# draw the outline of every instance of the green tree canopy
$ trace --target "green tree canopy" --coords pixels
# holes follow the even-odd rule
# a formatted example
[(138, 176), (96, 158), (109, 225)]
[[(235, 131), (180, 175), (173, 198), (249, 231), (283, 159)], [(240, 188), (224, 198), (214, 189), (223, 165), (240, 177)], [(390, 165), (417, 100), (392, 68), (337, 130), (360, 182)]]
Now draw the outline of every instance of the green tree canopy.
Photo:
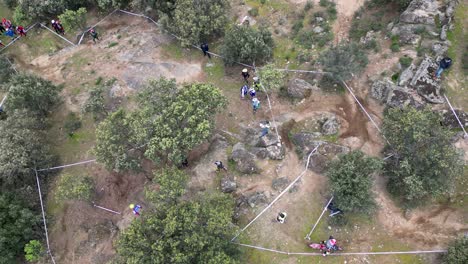
[(225, 58), (225, 63), (232, 65), (236, 62), (241, 62), (250, 64), (264, 62), (273, 57), (274, 42), (270, 32), (266, 27), (262, 26), (258, 29), (249, 26), (239, 25), (234, 25), (227, 31), (222, 48), (222, 53)]
[(21, 255), (24, 248), (25, 244), (35, 236), (35, 230), (37, 230), (40, 219), (39, 215), (36, 215), (32, 210), (28, 209), (22, 201), (16, 196), (10, 193), (2, 192), (0, 195), (0, 263), (17, 263), (17, 257)]
[(18, 74), (14, 79), (13, 77), (7, 85), (6, 83), (6, 89), (9, 91), (8, 98), (5, 103), (5, 108), (9, 111), (17, 109), (27, 109), (38, 115), (46, 116), (59, 101), (59, 88), (47, 80), (45, 80), (37, 76), (28, 74)]
[(135, 170), (139, 168), (139, 159), (140, 155), (136, 152), (137, 146), (133, 140), (135, 136), (131, 125), (132, 119), (131, 115), (127, 114), (123, 109), (121, 109), (111, 114), (103, 121), (99, 125), (96, 130), (96, 144), (93, 150), (96, 156), (98, 162), (105, 164), (108, 169), (112, 169), (118, 172), (128, 170)]
[(31, 168), (42, 168), (49, 167), (52, 163), (54, 159), (47, 144), (45, 132), (44, 120), (38, 118), (26, 110), (17, 110), (9, 113), (8, 118), (0, 121), (0, 147), (3, 151), (0, 151), (0, 186), (7, 187), (11, 186), (18, 187), (26, 187), (35, 183)]
[(185, 46), (189, 46), (193, 44), (197, 45), (210, 37), (220, 35), (224, 32), (225, 25), (229, 21), (227, 16), (230, 6), (228, 0), (205, 0), (201, 1), (185, 0), (175, 0), (175, 9), (170, 13), (162, 14), (162, 21), (166, 28), (167, 28), (175, 34), (181, 37), (182, 45)]
[(82, 7), (76, 10), (72, 10), (66, 9), (63, 14), (59, 15), (59, 18), (63, 26), (66, 31), (70, 31), (76, 29), (84, 29), (86, 25), (86, 16), (87, 12), (86, 8)]
[(468, 263), (468, 237), (466, 234), (463, 236), (458, 238), (450, 244), (447, 254), (444, 256), (443, 260), (443, 264), (464, 264)]
[(232, 198), (223, 194), (213, 194), (196, 200), (180, 202), (172, 206), (157, 211), (147, 210), (138, 221), (133, 221), (130, 227), (125, 230), (120, 236), (117, 243), (117, 252), (124, 263), (153, 264), (179, 263), (190, 264), (202, 263), (219, 264), (237, 263), (238, 250), (235, 245), (229, 242), (235, 231), (231, 222), (234, 205)]
[(2, 56), (0, 56), (0, 70), (1, 68), (0, 75), (0, 89), (2, 90), (6, 90), (7, 86), (6, 84), (8, 83), (11, 77), (15, 72), (12, 66), (8, 61), (6, 57)]
[(176, 168), (166, 168), (159, 171), (155, 171), (154, 174), (153, 183), (159, 185), (159, 189), (156, 191), (152, 190), (151, 186), (145, 190), (146, 198), (154, 204), (159, 208), (166, 205), (172, 205), (176, 203), (178, 198), (182, 196), (186, 191), (186, 187), (188, 179), (187, 174), (183, 171)]
[(353, 42), (348, 43), (341, 43), (338, 45), (332, 47), (324, 52), (319, 59), (320, 63), (322, 64), (325, 71), (332, 73), (335, 78), (345, 81), (351, 78), (355, 74), (360, 73), (366, 67), (368, 63), (368, 59), (364, 49), (363, 49), (357, 44)]
[(214, 115), (223, 108), (226, 102), (219, 89), (209, 84), (189, 84), (178, 89), (174, 80), (163, 79), (149, 83), (138, 96), (139, 109), (129, 114), (121, 110), (109, 116), (100, 124), (96, 132), (97, 140), (95, 151), (98, 161), (104, 163), (109, 168), (119, 171), (137, 168), (139, 158), (141, 158), (140, 151), (148, 158), (155, 162), (169, 162), (180, 164), (187, 153), (194, 147), (209, 138), (214, 128)]
[(48, 1), (40, 0), (18, 0), (17, 2), (18, 6), (24, 14), (28, 17), (32, 19), (40, 18), (44, 18), (48, 20), (55, 15), (63, 13), (67, 9), (75, 10), (82, 6), (86, 6), (89, 2), (88, 0), (46, 0)]
[(398, 108), (389, 109), (384, 115), (383, 132), (390, 144), (389, 148), (393, 150), (395, 155), (386, 161), (385, 168), (385, 172), (389, 179), (388, 187), (391, 192), (402, 195), (407, 202), (416, 202), (424, 200), (423, 198), (432, 197), (445, 193), (451, 189), (457, 176), (462, 176), (463, 167), (458, 153), (451, 143), (451, 139), (452, 133), (444, 127), (440, 125), (440, 116), (433, 112), (428, 108), (420, 110), (410, 107), (402, 109)]
[(341, 210), (362, 213), (368, 213), (374, 208), (375, 204), (374, 198), (371, 190), (372, 186), (372, 174), (380, 170), (381, 166), (380, 161), (374, 158), (367, 157), (360, 151), (354, 151), (340, 156), (338, 160), (332, 161), (326, 175), (330, 178), (330, 187), (334, 197), (334, 202)]

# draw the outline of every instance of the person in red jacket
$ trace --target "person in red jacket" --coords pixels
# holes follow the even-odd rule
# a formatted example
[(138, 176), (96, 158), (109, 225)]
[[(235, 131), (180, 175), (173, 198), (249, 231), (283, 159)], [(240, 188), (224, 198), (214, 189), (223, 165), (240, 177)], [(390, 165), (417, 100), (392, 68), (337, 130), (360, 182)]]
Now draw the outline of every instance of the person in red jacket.
[(27, 36), (25, 29), (24, 31), (24, 27), (20, 26), (18, 26), (16, 30), (17, 30), (17, 31), (20, 36), (25, 36), (26, 38), (26, 34)]

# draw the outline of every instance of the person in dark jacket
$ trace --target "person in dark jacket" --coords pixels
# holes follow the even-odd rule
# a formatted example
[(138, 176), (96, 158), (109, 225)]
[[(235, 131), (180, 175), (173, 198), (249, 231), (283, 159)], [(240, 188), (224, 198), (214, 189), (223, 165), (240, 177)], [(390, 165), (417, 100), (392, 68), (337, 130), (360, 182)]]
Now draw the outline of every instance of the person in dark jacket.
[(209, 59), (211, 59), (211, 54), (210, 56), (208, 44), (204, 42), (201, 46), (201, 50), (203, 51), (204, 56), (208, 56)]
[(247, 69), (245, 67), (242, 71), (242, 73), (241, 73), (243, 77), (245, 82), (248, 83), (248, 80), (250, 76)]
[(452, 63), (452, 59), (448, 57), (444, 57), (439, 63), (439, 67), (435, 73), (435, 77), (439, 79), (443, 71), (451, 67)]

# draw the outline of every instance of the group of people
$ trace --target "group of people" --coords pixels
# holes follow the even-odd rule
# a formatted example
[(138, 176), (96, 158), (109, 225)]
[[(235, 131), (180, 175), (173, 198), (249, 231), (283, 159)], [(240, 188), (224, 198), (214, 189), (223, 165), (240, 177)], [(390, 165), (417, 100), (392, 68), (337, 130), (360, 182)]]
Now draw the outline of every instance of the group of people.
[(245, 84), (242, 86), (240, 91), (241, 99), (245, 99), (246, 96), (249, 95), (252, 103), (253, 113), (255, 114), (260, 107), (260, 102), (256, 96), (256, 91), (260, 86), (260, 80), (257, 76), (253, 77), (253, 82), (252, 86), (249, 87), (249, 81), (250, 75), (248, 71), (248, 69), (244, 68), (241, 73), (242, 76), (244, 80)]
[[(2, 18), (2, 22), (0, 26), (0, 33), (10, 37), (13, 38), (17, 35), (22, 36), (26, 36), (27, 34), (23, 26), (19, 25), (17, 26), (13, 25), (11, 21), (5, 18)], [(2, 42), (0, 39), (0, 46), (5, 46)]]

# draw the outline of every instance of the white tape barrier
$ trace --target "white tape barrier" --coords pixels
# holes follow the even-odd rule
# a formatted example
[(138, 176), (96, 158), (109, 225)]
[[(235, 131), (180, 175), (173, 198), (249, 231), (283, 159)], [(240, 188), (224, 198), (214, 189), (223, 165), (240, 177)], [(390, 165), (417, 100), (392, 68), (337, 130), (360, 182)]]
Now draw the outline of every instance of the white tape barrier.
[(313, 232), (320, 221), (324, 214), (328, 209), (328, 207), (332, 201), (334, 197), (332, 196), (331, 198), (326, 205), (323, 210), (321, 214), (312, 228), (310, 232), (306, 235), (305, 239), (310, 240), (310, 236)]
[(91, 159), (93, 160), (88, 160), (75, 163), (64, 165), (55, 167), (40, 169), (36, 171), (42, 171), (53, 170), (63, 168), (74, 166), (85, 164), (89, 163), (96, 162), (96, 159)]
[(459, 124), (462, 129), (464, 133), (465, 138), (467, 138), (468, 136), (467, 132), (464, 127), (464, 126), (461, 122), (459, 118), (451, 104), (446, 95), (444, 95), (444, 97), (448, 104), (451, 110)]
[[(18, 36), (14, 38), (11, 42), (6, 45), (1, 50), (0, 48), (0, 52), (4, 50), (14, 43), (22, 37), (20, 36)], [(39, 23), (36, 23), (26, 29), (25, 32), (27, 32), (38, 24)]]

